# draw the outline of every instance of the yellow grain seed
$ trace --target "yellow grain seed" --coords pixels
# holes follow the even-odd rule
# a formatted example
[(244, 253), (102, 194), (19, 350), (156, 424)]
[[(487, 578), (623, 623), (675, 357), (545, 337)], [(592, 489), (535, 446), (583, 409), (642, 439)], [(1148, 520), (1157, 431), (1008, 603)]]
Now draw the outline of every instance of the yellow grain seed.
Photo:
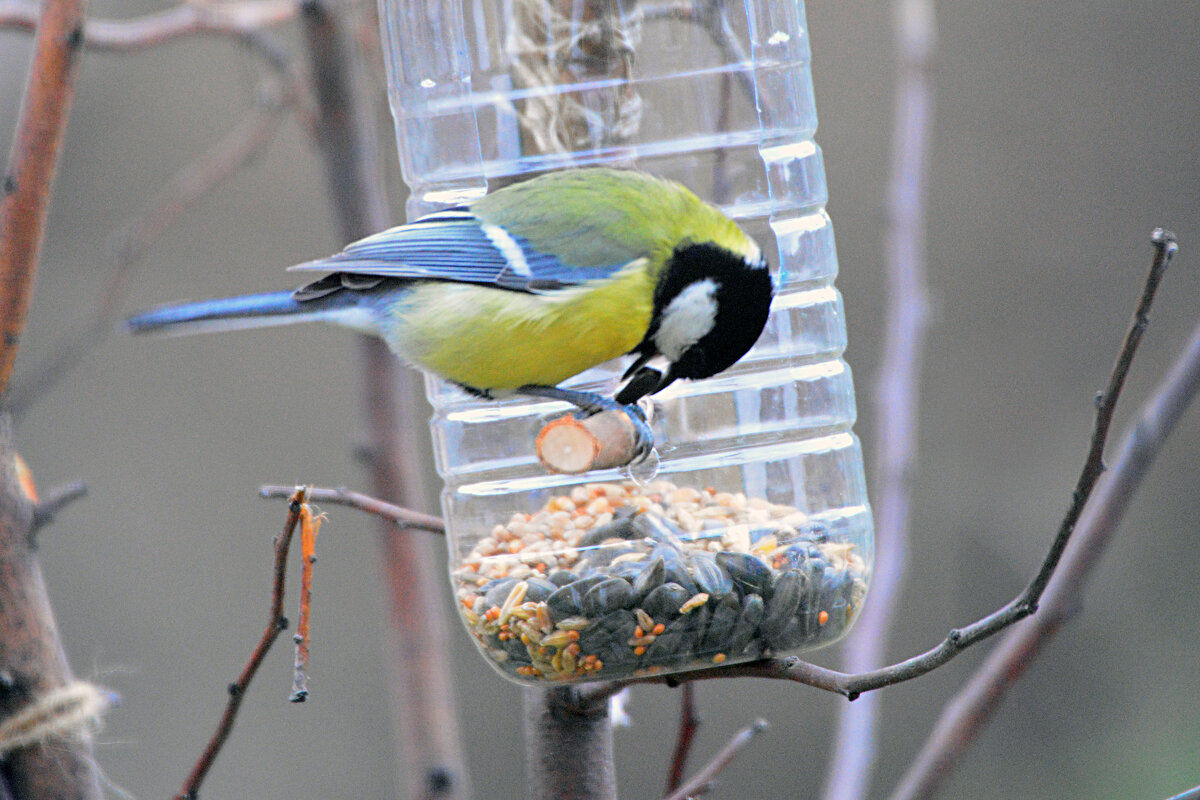
[(651, 631), (655, 626), (654, 620), (647, 612), (640, 608), (636, 608), (635, 611), (635, 616), (639, 626), (644, 631)]
[(528, 620), (533, 619), (536, 615), (539, 604), (531, 601), (528, 601), (513, 609), (512, 615), (522, 620)]
[(541, 644), (545, 647), (551, 647), (560, 648), (570, 643), (570, 630), (557, 630), (543, 637)]
[(568, 650), (564, 650), (561, 656), (561, 663), (562, 671), (571, 673), (575, 672), (577, 663), (576, 656)]
[(580, 616), (573, 616), (565, 618), (557, 623), (557, 628), (563, 631), (577, 631), (586, 628), (591, 623), (588, 618)]
[(695, 609), (705, 604), (709, 598), (709, 594), (701, 592), (697, 594), (680, 606), (679, 614), (686, 614)]
[(569, 511), (574, 510), (575, 503), (567, 496), (554, 496), (547, 504), (547, 508), (552, 511)]
[(512, 588), (508, 596), (501, 607), (497, 622), (502, 625), (506, 623), (513, 611), (523, 600), (528, 588), (528, 583), (523, 580), (519, 580)]
[(563, 672), (563, 653), (559, 652), (552, 658), (550, 662), (554, 672)]
[(590, 498), (590, 494), (586, 486), (575, 486), (570, 493), (570, 500), (576, 505), (583, 505), (587, 503)]

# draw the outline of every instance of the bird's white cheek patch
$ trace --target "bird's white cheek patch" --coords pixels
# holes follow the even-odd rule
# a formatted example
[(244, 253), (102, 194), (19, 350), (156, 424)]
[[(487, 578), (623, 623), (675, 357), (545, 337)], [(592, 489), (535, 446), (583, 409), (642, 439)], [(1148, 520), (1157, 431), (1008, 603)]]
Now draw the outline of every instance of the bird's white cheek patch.
[(654, 338), (658, 350), (672, 362), (678, 360), (685, 351), (710, 332), (714, 328), (717, 312), (716, 292), (718, 286), (713, 279), (709, 278), (689, 285), (669, 303), (663, 313), (659, 328)]

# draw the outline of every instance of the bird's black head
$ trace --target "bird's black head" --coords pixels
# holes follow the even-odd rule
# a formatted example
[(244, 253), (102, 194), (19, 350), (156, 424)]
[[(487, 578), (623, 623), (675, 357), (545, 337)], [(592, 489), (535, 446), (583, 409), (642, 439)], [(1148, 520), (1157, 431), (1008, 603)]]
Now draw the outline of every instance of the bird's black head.
[[(616, 396), (617, 402), (628, 403), (664, 388), (676, 379), (697, 379), (709, 377), (731, 366), (755, 344), (767, 320), (772, 294), (772, 281), (765, 260), (759, 255), (748, 258), (711, 243), (685, 243), (677, 248), (664, 268), (655, 292), (652, 320), (645, 337), (633, 351), (639, 357), (625, 374), (633, 377)], [(658, 363), (660, 358), (665, 361), (665, 373)]]

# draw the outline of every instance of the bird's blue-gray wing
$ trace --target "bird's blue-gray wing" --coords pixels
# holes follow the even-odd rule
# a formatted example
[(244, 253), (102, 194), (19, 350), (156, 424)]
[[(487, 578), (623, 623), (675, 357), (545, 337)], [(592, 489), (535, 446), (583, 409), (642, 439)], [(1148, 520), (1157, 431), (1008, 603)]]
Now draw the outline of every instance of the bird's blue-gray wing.
[(485, 284), (516, 291), (532, 292), (547, 291), (607, 277), (623, 267), (624, 263), (583, 267), (565, 263), (552, 253), (540, 252), (522, 237), (513, 235), (498, 226), (483, 223), (465, 208), (457, 208), (431, 214), (406, 225), (386, 230), (348, 245), (343, 251), (327, 258), (294, 266), (291, 270), (349, 273), (343, 276), (342, 287), (353, 288), (353, 276), (364, 276), (363, 289), (374, 278), (418, 279)]

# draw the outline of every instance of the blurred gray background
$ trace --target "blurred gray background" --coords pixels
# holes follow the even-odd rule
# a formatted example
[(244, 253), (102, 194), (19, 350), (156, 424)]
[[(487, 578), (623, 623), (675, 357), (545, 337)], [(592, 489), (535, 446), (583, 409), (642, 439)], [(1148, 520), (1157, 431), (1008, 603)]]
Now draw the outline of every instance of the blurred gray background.
[[(924, 373), (911, 559), (890, 651), (906, 657), (1010, 598), (1032, 574), (1063, 511), (1087, 446), (1095, 392), (1103, 385), (1150, 259), (1149, 232), (1159, 224), (1177, 231), (1183, 252), (1165, 282), (1117, 420), (1120, 428), (1184, 343), (1200, 309), (1200, 158), (1200, 17), (1193, 2), (984, 3), (941, 2), (930, 195), (929, 274), (935, 304)], [(264, 482), (366, 486), (352, 451), (361, 440), (356, 347), (351, 336), (315, 326), (236, 336), (147, 341), (114, 335), (19, 421), (19, 443), (43, 490), (82, 477), (91, 492), (43, 533), (40, 554), (68, 652), (77, 672), (115, 689), (123, 698), (99, 735), (98, 758), (111, 781), (141, 799), (174, 794), (214, 726), (225, 695), (265, 623), (271, 541), (285, 508), (255, 496)], [(1162, 798), (1200, 783), (1198, 530), (1200, 417), (1194, 410), (1165, 451), (1088, 591), (1085, 606), (1018, 686), (943, 794), (952, 798)], [(252, 101), (256, 70), (250, 56), (228, 41), (195, 38), (133, 57), (86, 53), (58, 181), (31, 320), (18, 363), (18, 381), (89, 315), (111, 268), (108, 239), (178, 169), (215, 141)], [(310, 702), (289, 705), (291, 648), (282, 641), (249, 693), (231, 743), (204, 788), (205, 797), (392, 797), (398, 792), (384, 680), (384, 608), (373, 523), (355, 511), (332, 508), (319, 544)], [(845, 0), (808, 3), (821, 129), (860, 406), (859, 432), (870, 459), (877, 425), (873, 402), (884, 308), (881, 240), (895, 68), (888, 3)], [(339, 248), (318, 159), (295, 122), (288, 122), (265, 156), (205, 200), (156, 242), (123, 306), (129, 312), (164, 301), (291, 286), (281, 267)], [(819, 792), (839, 698), (799, 686), (723, 680), (698, 686), (704, 720), (693, 763), (704, 761), (736, 728), (761, 715), (773, 725), (722, 777), (717, 798), (808, 798)], [(479, 796), (520, 797), (524, 788), (518, 690), (488, 669), (456, 628), (453, 665), (471, 771)], [(894, 784), (947, 700), (985, 654), (986, 644), (923, 679), (885, 690), (876, 796)], [(677, 692), (653, 687), (632, 696), (633, 728), (616, 733), (622, 796), (655, 797), (663, 785), (677, 714)], [(30, 36), (0, 31), (0, 143), (7, 152), (30, 51)], [(135, 0), (94, 0), (93, 15), (124, 18), (160, 7)], [(402, 218), (402, 193), (393, 180), (394, 218)], [(838, 665), (835, 649), (817, 654), (819, 663)], [(385, 158), (395, 163), (385, 116)]]

